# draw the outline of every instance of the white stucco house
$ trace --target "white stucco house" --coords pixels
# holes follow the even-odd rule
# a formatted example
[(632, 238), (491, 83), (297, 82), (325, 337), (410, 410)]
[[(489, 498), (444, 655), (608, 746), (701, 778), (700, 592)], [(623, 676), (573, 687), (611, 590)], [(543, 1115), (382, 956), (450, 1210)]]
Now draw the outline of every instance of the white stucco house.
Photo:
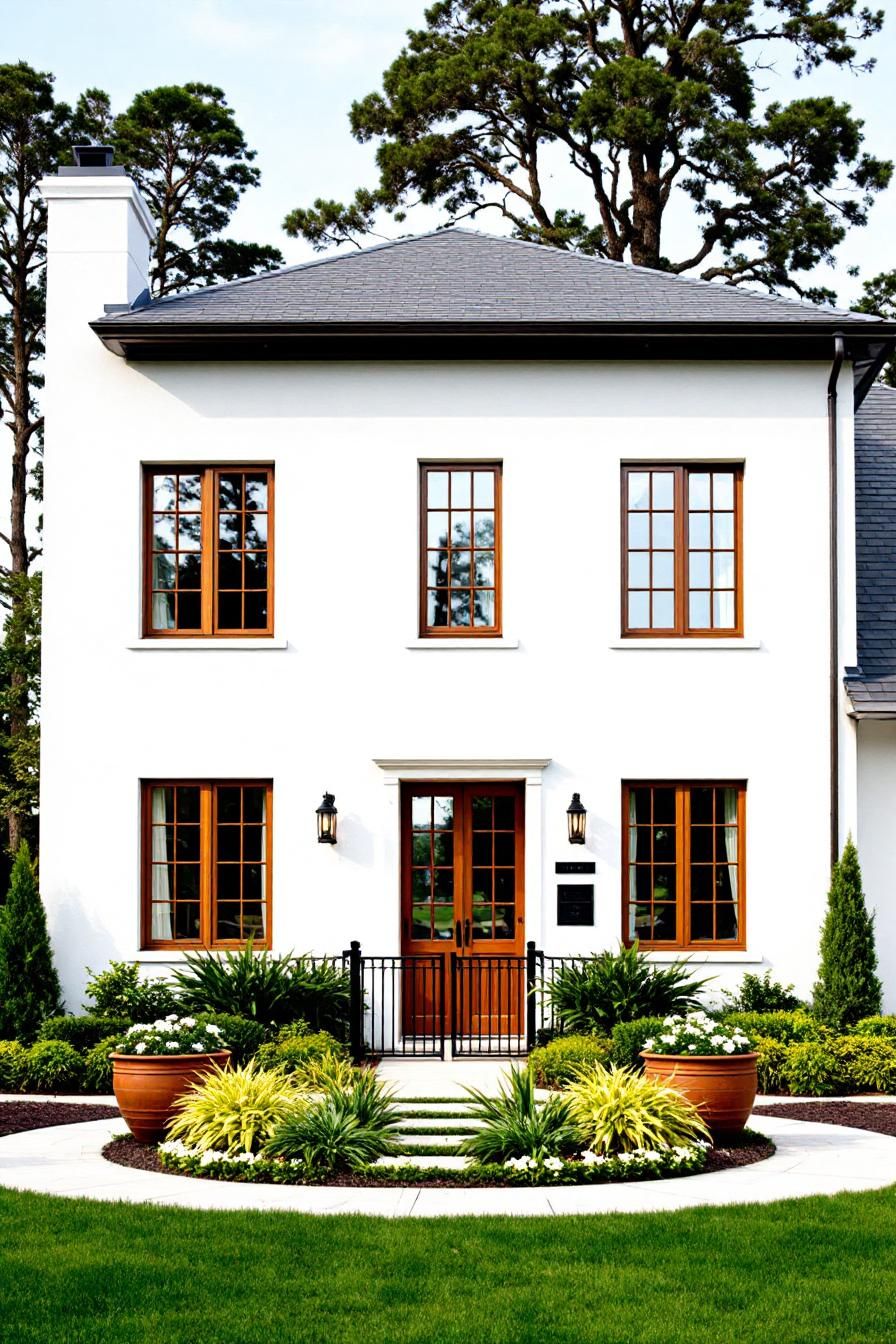
[[(152, 218), (132, 181), (113, 166), (64, 169), (41, 184), (49, 206), (41, 882), (67, 1002), (78, 1010), (87, 968), (125, 957), (158, 974), (195, 948), (261, 947), (338, 955), (353, 940), (390, 970), (399, 1039), (453, 1012), (458, 1032), (520, 1032), (518, 994), (494, 969), (524, 963), (528, 944), (549, 956), (585, 953), (635, 939), (659, 961), (689, 957), (723, 986), (766, 966), (807, 993), (813, 979), (832, 856), (853, 831), (866, 866), (889, 1009), (895, 1010), (896, 597), (888, 637), (875, 641), (880, 602), (891, 596), (896, 487), (893, 393), (872, 391), (861, 503), (876, 507), (875, 443), (894, 487), (875, 531), (885, 536), (857, 616), (855, 447), (868, 391), (896, 340), (896, 326), (870, 318), (453, 228), (155, 302), (146, 297)], [(444, 967), (440, 1005), (420, 968)]]

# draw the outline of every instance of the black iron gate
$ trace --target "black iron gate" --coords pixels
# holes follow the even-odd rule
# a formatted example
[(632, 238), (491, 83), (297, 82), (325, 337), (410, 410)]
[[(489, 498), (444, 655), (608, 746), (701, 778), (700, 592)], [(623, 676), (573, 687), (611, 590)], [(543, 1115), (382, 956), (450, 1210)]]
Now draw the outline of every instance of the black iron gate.
[(530, 941), (525, 955), (460, 956), (453, 951), (448, 961), (441, 955), (367, 956), (357, 941), (342, 955), (350, 981), (350, 1049), (356, 1061), (366, 1056), (444, 1058), (448, 1041), (453, 1055), (524, 1056), (537, 1044), (540, 1033), (554, 1028), (548, 984), (557, 965), (581, 959), (548, 957)]

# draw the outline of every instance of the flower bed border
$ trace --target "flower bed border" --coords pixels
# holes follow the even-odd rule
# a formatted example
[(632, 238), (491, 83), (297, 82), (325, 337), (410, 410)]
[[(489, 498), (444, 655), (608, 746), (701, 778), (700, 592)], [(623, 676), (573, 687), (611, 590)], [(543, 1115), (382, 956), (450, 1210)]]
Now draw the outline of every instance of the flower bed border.
[[(261, 1158), (202, 1161), (199, 1154), (182, 1155), (157, 1150), (161, 1169), (169, 1174), (236, 1184), (285, 1185), (302, 1187), (344, 1185), (367, 1187), (398, 1187), (415, 1188), (426, 1185), (483, 1188), (538, 1188), (600, 1185), (663, 1180), (705, 1174), (709, 1153), (706, 1148), (696, 1148), (688, 1159), (677, 1154), (674, 1163), (661, 1164), (631, 1155), (624, 1161), (617, 1157), (594, 1163), (566, 1162), (560, 1171), (545, 1170), (541, 1165), (535, 1170), (508, 1169), (499, 1164), (479, 1164), (462, 1169), (422, 1166), (410, 1163), (393, 1167), (370, 1166), (354, 1172), (309, 1174), (300, 1162), (284, 1162)], [(761, 1161), (774, 1155), (776, 1145), (764, 1135), (746, 1129), (736, 1147), (764, 1148), (763, 1154), (752, 1161)], [(104, 1149), (105, 1156), (114, 1142)]]

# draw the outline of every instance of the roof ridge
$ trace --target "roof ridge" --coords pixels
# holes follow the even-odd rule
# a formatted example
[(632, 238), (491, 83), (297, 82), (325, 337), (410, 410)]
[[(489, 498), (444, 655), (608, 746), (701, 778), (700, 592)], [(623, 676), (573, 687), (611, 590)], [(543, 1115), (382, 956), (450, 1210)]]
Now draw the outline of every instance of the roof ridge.
[(237, 287), (261, 281), (273, 279), (283, 275), (311, 269), (340, 261), (348, 261), (403, 244), (419, 241), (440, 233), (455, 232), (473, 233), (477, 231), (461, 229), (454, 226), (443, 226), (421, 234), (403, 235), (394, 239), (386, 239), (379, 243), (351, 252), (339, 252), (334, 250), (331, 254), (312, 258), (306, 261), (208, 286), (202, 286), (175, 294), (171, 294), (151, 301), (154, 307)]
[[(754, 300), (768, 301), (796, 310), (828, 313), (833, 317), (840, 316), (871, 323), (882, 320), (876, 316), (842, 308), (812, 303), (807, 300), (720, 284), (715, 281), (593, 255), (574, 248), (555, 248), (540, 242), (491, 233), (473, 228), (453, 224), (440, 226), (419, 234), (407, 234), (351, 251), (340, 251), (337, 246), (331, 253), (270, 271), (168, 295), (150, 302), (154, 311), (199, 296), (204, 296), (329, 265), (356, 260), (375, 253), (440, 237), (456, 236), (535, 250), (561, 264), (565, 260), (585, 261), (599, 267), (619, 268), (645, 279), (659, 277), (689, 286), (702, 286), (717, 293), (721, 290), (742, 297), (745, 303)], [(131, 311), (114, 315), (124, 320), (131, 315)]]
[(529, 240), (494, 234), (479, 230), (457, 226), (446, 226), (444, 232), (457, 232), (491, 241), (548, 251), (560, 257), (571, 257), (609, 267), (618, 267), (647, 276), (659, 276), (689, 285), (707, 286), (716, 291), (723, 288), (732, 293), (775, 302), (802, 309), (807, 309), (874, 321), (882, 319), (850, 309), (814, 303), (809, 300), (768, 292), (741, 289), (733, 285), (721, 286), (715, 281), (641, 265), (625, 260), (616, 260), (587, 253), (575, 248), (552, 248), (548, 245)]

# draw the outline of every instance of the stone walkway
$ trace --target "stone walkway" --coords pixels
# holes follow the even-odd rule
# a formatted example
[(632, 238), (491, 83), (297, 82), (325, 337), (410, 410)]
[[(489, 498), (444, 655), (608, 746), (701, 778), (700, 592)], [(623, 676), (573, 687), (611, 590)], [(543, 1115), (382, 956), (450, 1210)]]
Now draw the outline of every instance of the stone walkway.
[(874, 1189), (896, 1183), (896, 1139), (848, 1128), (763, 1116), (755, 1126), (775, 1140), (778, 1152), (763, 1163), (702, 1176), (608, 1186), (498, 1189), (362, 1188), (265, 1186), (232, 1184), (135, 1170), (108, 1163), (100, 1154), (106, 1141), (124, 1128), (121, 1120), (102, 1120), (20, 1133), (0, 1138), (0, 1186), (40, 1193), (108, 1201), (222, 1210), (245, 1209), (419, 1217), (497, 1214), (521, 1216), (670, 1211), (683, 1208), (753, 1203)]

